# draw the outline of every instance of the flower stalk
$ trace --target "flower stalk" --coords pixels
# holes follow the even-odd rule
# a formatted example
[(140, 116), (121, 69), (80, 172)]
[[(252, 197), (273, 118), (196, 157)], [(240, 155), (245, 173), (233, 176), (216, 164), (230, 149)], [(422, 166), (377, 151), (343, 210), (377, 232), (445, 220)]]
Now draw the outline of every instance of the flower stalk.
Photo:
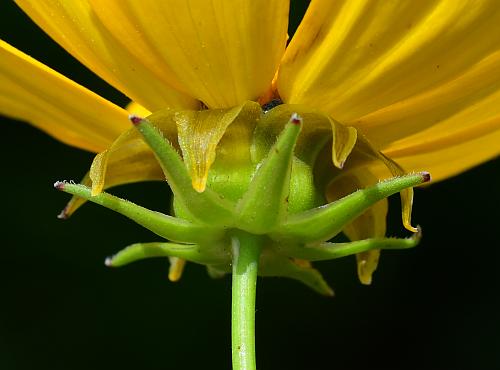
[(231, 239), (233, 260), (232, 277), (232, 356), (233, 370), (256, 370), (255, 345), (255, 316), (256, 286), (258, 271), (259, 259), (262, 248), (262, 237), (244, 232), (235, 232)]

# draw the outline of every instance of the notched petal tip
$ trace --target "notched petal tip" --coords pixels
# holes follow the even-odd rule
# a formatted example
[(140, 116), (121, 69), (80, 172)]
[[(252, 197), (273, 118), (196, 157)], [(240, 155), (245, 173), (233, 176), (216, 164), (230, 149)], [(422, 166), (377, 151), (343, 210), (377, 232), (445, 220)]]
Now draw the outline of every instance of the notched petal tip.
[(137, 125), (142, 122), (143, 118), (135, 114), (130, 114), (128, 117), (128, 118), (132, 123), (133, 125)]

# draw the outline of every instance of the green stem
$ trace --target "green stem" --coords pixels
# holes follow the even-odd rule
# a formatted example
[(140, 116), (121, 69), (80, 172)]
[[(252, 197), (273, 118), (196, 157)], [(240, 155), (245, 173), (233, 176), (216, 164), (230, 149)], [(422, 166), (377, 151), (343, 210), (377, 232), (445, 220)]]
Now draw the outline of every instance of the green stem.
[(232, 292), (232, 356), (233, 370), (256, 370), (255, 353), (255, 312), (256, 284), (258, 269), (258, 265), (262, 244), (262, 240), (260, 236), (254, 235), (244, 232), (238, 231), (233, 234), (232, 241), (233, 263)]

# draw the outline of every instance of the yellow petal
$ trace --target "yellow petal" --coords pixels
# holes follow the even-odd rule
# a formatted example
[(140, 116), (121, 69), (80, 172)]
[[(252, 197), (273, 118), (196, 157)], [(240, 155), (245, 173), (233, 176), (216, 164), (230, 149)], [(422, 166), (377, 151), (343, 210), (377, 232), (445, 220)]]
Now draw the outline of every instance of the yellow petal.
[(134, 1), (114, 0), (100, 1), (91, 1), (100, 20), (117, 39), (122, 40), (135, 52), (143, 57), (152, 59), (148, 67), (161, 70), (170, 84), (205, 103), (209, 108), (224, 108), (236, 106), (247, 100), (255, 100), (269, 88), (286, 44), (289, 2), (285, 0), (268, 1), (264, 0), (188, 0), (182, 1), (166, 0), (162, 1), (150, 0)]
[(151, 111), (148, 110), (138, 103), (132, 101), (124, 108), (131, 114), (133, 114), (138, 116), (139, 117), (146, 117), (150, 115)]
[[(312, 150), (316, 154), (321, 145), (317, 144), (317, 148), (312, 148), (310, 144), (312, 142), (318, 143), (330, 139), (332, 140), (332, 162), (338, 168), (342, 168), (347, 158), (356, 144), (357, 136), (357, 131), (352, 127), (347, 127), (332, 119), (320, 111), (307, 106), (290, 104), (282, 104), (267, 112), (264, 118), (257, 129), (270, 137), (276, 137), (283, 128), (284, 124), (289, 120), (292, 114), (297, 113), (303, 118), (303, 128), (298, 140), (295, 152), (302, 160), (307, 160), (304, 156), (310, 155)], [(255, 135), (261, 135), (257, 131)]]
[[(491, 124), (495, 124), (496, 129), (490, 131), (484, 132), (480, 135), (472, 130), (465, 130), (434, 138), (431, 136), (420, 141), (411, 142), (407, 142), (407, 146), (388, 150), (387, 153), (392, 157), (406, 169), (410, 171), (429, 171), (432, 177), (432, 181), (439, 181), (460, 173), (478, 164), (497, 157), (500, 155), (500, 129), (498, 128), (500, 124), (500, 116), (485, 123), (483, 127)], [(384, 177), (386, 170), (381, 166), (372, 162), (368, 167), (379, 176)], [(463, 137), (468, 133), (472, 135), (468, 139)], [(481, 132), (480, 128), (476, 131)]]
[(356, 254), (357, 268), (358, 277), (361, 283), (365, 285), (371, 285), (372, 281), (373, 274), (377, 269), (381, 251), (378, 249), (363, 252)]
[[(405, 2), (346, 1), (313, 0), (303, 21), (291, 42), (279, 72), (278, 89), (285, 101), (320, 106), (340, 122), (347, 123), (387, 106), (451, 82), (500, 48), (500, 33), (497, 28), (500, 21), (500, 9), (496, 0), (474, 1), (409, 1)], [(446, 108), (439, 113), (446, 114)], [(498, 81), (498, 76), (492, 78)]]
[(216, 147), (229, 126), (238, 120), (244, 125), (253, 123), (260, 117), (261, 111), (260, 105), (254, 102), (247, 102), (239, 106), (229, 109), (222, 109), (195, 111), (183, 111), (175, 113), (174, 119), (177, 124), (179, 143), (182, 150), (183, 158), (185, 162), (192, 179), (193, 188), (199, 192), (204, 192), (208, 176), (208, 172), (215, 159), (216, 153)]
[(381, 148), (386, 148), (392, 152), (397, 148), (409, 146), (409, 142), (421, 141), (438, 136), (445, 137), (457, 131), (469, 131), (468, 135), (464, 135), (458, 140), (467, 140), (477, 134), (484, 134), (484, 130), (494, 131), (496, 129), (492, 123), (484, 124), (500, 114), (500, 50), (488, 56), (456, 78), (435, 88), (396, 103), (369, 114), (351, 123), (356, 126)]
[[(350, 240), (359, 240), (376, 237), (384, 237), (386, 230), (386, 217), (388, 209), (388, 203), (386, 198), (374, 205), (353, 221), (347, 225), (343, 230)], [(376, 176), (364, 169), (361, 170), (346, 172), (339, 176), (332, 182), (327, 190), (327, 197), (328, 201), (334, 201), (359, 189), (375, 184), (378, 180)], [(356, 254), (358, 277), (362, 284), (369, 285), (372, 281), (372, 276), (377, 267), (380, 254), (380, 250), (371, 250)]]
[[(297, 38), (289, 49), (282, 68), (280, 91), (283, 95), (301, 102), (305, 99), (327, 106), (328, 111), (343, 122), (354, 126), (369, 138), (370, 142), (409, 171), (429, 170), (435, 181), (453, 175), (500, 154), (499, 145), (495, 142), (500, 123), (500, 34), (497, 28), (500, 21), (500, 10), (495, 1), (470, 2), (408, 2), (383, 4), (374, 2), (324, 3), (314, 0)], [(370, 166), (381, 178), (388, 175), (380, 164)], [(330, 12), (320, 11), (320, 6), (331, 6)], [(285, 81), (286, 72), (292, 80)], [(326, 89), (330, 89), (331, 95), (326, 94)], [(351, 16), (346, 18), (347, 10)]]
[[(367, 136), (374, 145), (409, 171), (430, 171), (434, 181), (446, 178), (500, 154), (499, 140), (500, 92), (500, 34), (498, 30), (500, 10), (496, 1), (429, 1), (407, 2), (342, 1), (334, 2), (313, 0), (304, 20), (286, 53), (278, 80), (278, 88), (284, 100), (318, 104), (343, 123), (352, 125)], [(379, 163), (370, 163), (369, 168), (380, 179), (388, 176), (387, 168)]]
[(122, 132), (128, 127), (127, 112), (33, 59), (6, 43), (0, 40), (0, 113), (18, 119), (27, 121), (63, 142), (84, 149), (97, 152), (105, 148)]
[[(90, 170), (89, 175), (92, 182), (92, 195), (97, 195), (105, 189), (116, 185), (134, 182), (143, 181), (164, 179), (163, 173), (153, 153), (135, 127), (129, 127), (131, 128), (119, 136), (108, 149), (100, 153), (95, 157)], [(150, 116), (154, 121), (156, 126), (168, 140), (175, 145), (176, 141), (176, 135), (175, 124), (173, 120), (173, 112), (168, 109), (156, 112)]]
[[(100, 160), (94, 160), (91, 170), (93, 174), (94, 182), (90, 178), (90, 171), (79, 183), (92, 187), (92, 194), (97, 194), (101, 191), (115, 186), (132, 183), (146, 181), (154, 181), (165, 180), (164, 175), (154, 155), (151, 151), (148, 146), (144, 144), (139, 137), (125, 145), (115, 145), (112, 150), (107, 150), (103, 161), (102, 154)], [(68, 218), (87, 201), (74, 195), (59, 216), (61, 218)]]
[(164, 179), (163, 173), (156, 160), (154, 155), (146, 144), (136, 134), (133, 129), (120, 136), (108, 150), (100, 153), (95, 157), (89, 172), (92, 188), (92, 195), (97, 195), (105, 189), (118, 185), (143, 181), (160, 180)]
[[(148, 53), (132, 44), (127, 44), (130, 40), (122, 34), (113, 34), (100, 20), (88, 0), (71, 1), (59, 0), (17, 0), (16, 3), (47, 33), (57, 42), (87, 67), (116, 88), (124, 93), (133, 100), (153, 111), (166, 107), (187, 108), (195, 108), (199, 105), (196, 100), (172, 87), (162, 69), (162, 65), (155, 54)], [(126, 35), (137, 31), (133, 28), (128, 28), (128, 23), (124, 23), (119, 25)]]

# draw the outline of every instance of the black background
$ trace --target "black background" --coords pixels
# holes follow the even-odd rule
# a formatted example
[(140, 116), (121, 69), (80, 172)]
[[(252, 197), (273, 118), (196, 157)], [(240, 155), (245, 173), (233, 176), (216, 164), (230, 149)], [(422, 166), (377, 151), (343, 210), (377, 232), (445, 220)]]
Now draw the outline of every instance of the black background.
[[(94, 205), (86, 205), (71, 220), (61, 221), (55, 217), (67, 200), (67, 196), (52, 189), (54, 180), (81, 178), (90, 165), (93, 155), (64, 145), (25, 124), (1, 118), (1, 199), (0, 300), (0, 369), (230, 369), (230, 278), (210, 280), (201, 266), (189, 264), (181, 281), (175, 284), (167, 281), (167, 261), (148, 260), (115, 270), (106, 268), (103, 263), (105, 257), (134, 242), (156, 240), (155, 236), (118, 215)], [(257, 348), (259, 369), (500, 369), (500, 296), (498, 224), (500, 178), (497, 159), (450, 180), (416, 191), (413, 219), (424, 227), (424, 240), (417, 249), (384, 253), (373, 285), (368, 288), (357, 283), (354, 257), (318, 264), (338, 295), (334, 298), (323, 298), (294, 281), (273, 278), (259, 280), (257, 303)], [(124, 105), (127, 100), (75, 61), (37, 29), (12, 3), (5, 1), (2, 5), (0, 28), (2, 38), (118, 104)], [(169, 202), (168, 186), (159, 182), (117, 188), (114, 192), (154, 209), (167, 209)], [(401, 234), (398, 198), (391, 200), (389, 233)], [(304, 4), (294, 3), (298, 15)]]

